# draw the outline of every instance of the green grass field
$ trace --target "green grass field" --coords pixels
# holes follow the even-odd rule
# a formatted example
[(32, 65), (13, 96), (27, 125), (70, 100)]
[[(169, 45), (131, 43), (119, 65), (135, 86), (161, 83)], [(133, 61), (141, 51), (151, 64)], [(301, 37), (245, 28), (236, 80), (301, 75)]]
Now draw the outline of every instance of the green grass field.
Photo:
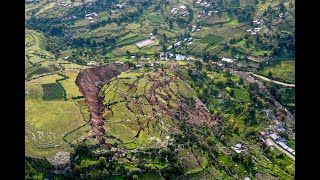
[(222, 37), (210, 34), (208, 34), (205, 38), (200, 41), (202, 43), (206, 43), (211, 45), (216, 44), (224, 40), (224, 38)]
[(112, 54), (114, 54), (116, 56), (122, 56), (126, 55), (126, 51), (129, 51), (131, 53), (135, 53), (139, 52), (139, 50), (136, 45), (129, 45), (125, 46), (122, 47), (118, 48), (117, 48), (113, 50), (112, 49)]
[[(74, 129), (81, 126), (85, 123), (80, 112), (80, 107), (73, 102), (69, 101), (64, 101), (61, 97), (62, 90), (55, 84), (57, 79), (61, 79), (62, 76), (54, 74), (29, 81), (25, 83), (25, 91), (26, 95), (25, 106), (26, 119), (25, 117), (26, 129), (26, 146), (25, 150), (27, 155), (38, 157), (51, 157), (56, 153), (60, 151), (70, 151), (70, 146), (63, 141), (63, 136)], [(49, 98), (51, 101), (43, 100), (43, 98)], [(43, 87), (45, 87), (45, 91), (43, 91)]]
[(154, 23), (161, 23), (165, 21), (164, 17), (162, 15), (153, 13), (149, 15), (150, 20)]
[(225, 14), (223, 14), (220, 16), (219, 16), (215, 14), (215, 15), (207, 17), (204, 18), (203, 22), (207, 25), (214, 25), (218, 23), (220, 23), (227, 22), (228, 20)]
[(50, 83), (46, 84), (42, 84), (43, 94), (43, 100), (47, 101), (52, 100), (63, 100), (63, 91), (59, 84), (57, 83)]
[(250, 100), (249, 96), (246, 91), (241, 89), (235, 88), (233, 88), (234, 92), (234, 97), (241, 100), (245, 102), (249, 102)]
[(81, 96), (83, 96), (82, 95), (79, 90), (75, 83), (76, 78), (79, 72), (77, 71), (67, 71), (66, 70), (65, 75), (69, 77), (68, 79), (60, 81), (63, 87), (66, 91), (67, 99), (74, 97)]
[(270, 71), (272, 73), (272, 77), (280, 79), (286, 82), (295, 82), (295, 61), (289, 60), (285, 61), (282, 61), (273, 66), (264, 68), (261, 72), (262, 73), (267, 76)]

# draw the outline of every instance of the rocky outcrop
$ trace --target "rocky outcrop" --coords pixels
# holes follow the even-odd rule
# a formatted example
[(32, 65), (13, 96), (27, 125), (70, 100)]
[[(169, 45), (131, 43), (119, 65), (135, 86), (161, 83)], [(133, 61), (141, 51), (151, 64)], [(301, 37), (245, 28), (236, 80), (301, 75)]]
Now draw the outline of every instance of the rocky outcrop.
[(75, 82), (78, 87), (80, 91), (83, 95), (90, 112), (90, 116), (89, 123), (95, 133), (97, 138), (101, 144), (104, 144), (105, 142), (104, 136), (105, 130), (103, 126), (104, 124), (102, 114), (104, 112), (105, 106), (103, 103), (103, 97), (99, 97), (99, 90), (100, 92), (99, 85), (102, 83), (106, 83), (114, 77), (118, 76), (120, 73), (129, 70), (128, 66), (124, 65), (120, 65), (118, 66), (114, 64), (108, 64), (82, 70), (78, 75)]
[(59, 151), (54, 157), (48, 159), (49, 163), (50, 162), (53, 167), (53, 173), (58, 174), (64, 174), (69, 171), (70, 171), (71, 167), (70, 166), (70, 153), (68, 152)]

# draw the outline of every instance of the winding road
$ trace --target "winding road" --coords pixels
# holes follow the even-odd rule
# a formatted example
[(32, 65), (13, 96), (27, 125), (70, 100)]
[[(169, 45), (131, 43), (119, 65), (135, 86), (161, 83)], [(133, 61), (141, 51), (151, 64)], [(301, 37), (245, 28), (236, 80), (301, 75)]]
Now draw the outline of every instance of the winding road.
[(285, 83), (278, 81), (273, 80), (263, 76), (250, 72), (247, 72), (248, 75), (252, 75), (256, 77), (260, 78), (266, 81), (273, 82), (273, 83), (289, 87), (295, 87), (295, 84), (291, 84)]

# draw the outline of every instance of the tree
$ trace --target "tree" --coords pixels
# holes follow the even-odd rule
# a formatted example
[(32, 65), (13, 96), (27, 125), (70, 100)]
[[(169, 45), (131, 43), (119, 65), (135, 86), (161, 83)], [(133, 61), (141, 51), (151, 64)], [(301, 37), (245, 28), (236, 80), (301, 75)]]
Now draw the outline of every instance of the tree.
[(106, 47), (103, 47), (101, 53), (102, 55), (106, 55), (107, 53)]
[(216, 85), (219, 89), (223, 89), (224, 87), (224, 83), (222, 81), (218, 81), (216, 84)]
[(247, 155), (246, 153), (243, 157), (243, 161), (244, 165), (248, 168), (253, 164), (252, 156), (251, 155), (247, 153)]
[(108, 170), (104, 169), (103, 170), (101, 173), (102, 176), (104, 177), (108, 177), (110, 174)]
[(201, 71), (203, 66), (200, 60), (196, 60), (195, 63), (195, 65), (196, 69)]
[(158, 33), (158, 28), (156, 27), (154, 27), (152, 33), (155, 35), (159, 34)]
[(203, 60), (204, 62), (208, 62), (210, 57), (209, 53), (206, 51), (203, 53)]
[(286, 119), (286, 115), (285, 117), (284, 113), (282, 113), (279, 119), (282, 123), (284, 123)]
[(139, 180), (139, 179), (138, 175), (134, 174), (133, 176), (132, 174), (132, 179), (135, 180)]
[(241, 86), (244, 82), (244, 79), (241, 77), (240, 76), (239, 83)]
[(104, 167), (106, 164), (106, 158), (104, 157), (99, 157), (99, 160), (100, 166)]
[(272, 72), (270, 71), (268, 71), (268, 76), (271, 77), (272, 77)]
[(209, 146), (213, 146), (215, 143), (215, 139), (214, 141), (213, 137), (208, 137), (207, 140), (207, 142)]
[(229, 93), (231, 97), (232, 96), (233, 98), (234, 94), (234, 90), (232, 88)]
[(131, 56), (131, 53), (128, 49), (126, 52), (128, 58), (132, 57)]

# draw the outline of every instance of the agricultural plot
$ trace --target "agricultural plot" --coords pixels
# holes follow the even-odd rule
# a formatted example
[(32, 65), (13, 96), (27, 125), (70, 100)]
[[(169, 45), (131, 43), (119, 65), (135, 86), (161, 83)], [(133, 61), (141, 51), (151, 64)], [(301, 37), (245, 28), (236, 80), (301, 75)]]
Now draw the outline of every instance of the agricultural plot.
[(171, 31), (163, 29), (160, 29), (158, 33), (161, 35), (162, 35), (166, 34), (167, 38), (172, 39), (170, 38), (174, 38), (178, 35), (177, 34)]
[(62, 89), (58, 83), (50, 83), (46, 84), (42, 84), (43, 94), (43, 100), (47, 101), (52, 100), (63, 100), (64, 93)]
[[(192, 151), (188, 149), (185, 149), (180, 147), (178, 153), (179, 157), (182, 157), (178, 160), (185, 166), (186, 166), (187, 170), (186, 174), (190, 174), (197, 173), (203, 170), (203, 168), (205, 168), (207, 164), (207, 159), (199, 154), (198, 152), (193, 152), (192, 154)], [(200, 165), (198, 162), (199, 159)]]
[(65, 74), (68, 78), (68, 79), (60, 81), (62, 85), (66, 92), (67, 99), (74, 97), (82, 96), (82, 95), (79, 90), (75, 83), (76, 78), (79, 72), (77, 71), (66, 71)]
[(48, 4), (47, 4), (40, 9), (35, 15), (37, 16), (42, 13), (52, 8), (53, 8), (56, 3), (57, 2), (52, 2)]
[(235, 98), (245, 102), (249, 102), (250, 100), (248, 93), (244, 90), (237, 88), (232, 88), (234, 91), (234, 96)]
[(119, 40), (117, 42), (117, 46), (121, 47), (121, 46), (133, 44), (146, 38), (146, 36), (141, 36), (135, 35), (133, 36), (132, 34), (127, 37), (123, 37), (119, 38)]
[(193, 44), (192, 43), (189, 47), (188, 45), (188, 49), (190, 49), (192, 53), (199, 55), (202, 55), (203, 51), (204, 53), (208, 47), (208, 44), (204, 43), (201, 43), (201, 39), (200, 41), (194, 41)]
[(288, 61), (282, 61), (274, 65), (265, 68), (260, 72), (262, 73), (266, 76), (268, 76), (269, 71), (270, 72), (272, 73), (272, 77), (275, 78), (279, 79), (285, 82), (295, 82), (295, 62), (291, 60), (286, 60)]
[(131, 23), (129, 24), (128, 24), (124, 27), (128, 30), (139, 30), (141, 26), (140, 25), (140, 24), (135, 23)]
[(151, 22), (159, 24), (160, 23), (164, 22), (165, 20), (165, 18), (160, 14), (158, 14), (152, 13), (148, 16), (151, 21)]
[(204, 24), (209, 26), (221, 23), (224, 23), (228, 21), (227, 16), (226, 18), (226, 14), (221, 14), (223, 15), (217, 15), (206, 17), (203, 19), (203, 22)]
[(56, 84), (56, 80), (63, 78), (57, 74), (53, 75), (43, 77), (30, 81), (26, 82), (26, 99), (25, 103), (26, 123), (26, 135), (25, 133), (26, 146), (25, 150), (27, 155), (35, 157), (51, 157), (56, 153), (60, 151), (69, 151), (70, 149), (68, 144), (63, 141), (63, 136), (69, 132), (83, 125), (84, 121), (80, 112), (80, 108), (72, 102), (64, 101), (61, 97), (61, 91)]
[(38, 66), (34, 66), (34, 67), (27, 70), (25, 75), (26, 79), (34, 78), (39, 76), (41, 75), (53, 73), (61, 70), (60, 67), (56, 66), (56, 64), (51, 62), (45, 61)]
[(62, 63), (64, 64), (60, 63), (60, 65), (64, 67), (66, 69), (80, 69), (78, 70), (83, 69), (91, 67), (89, 66), (82, 65), (71, 63)]
[(225, 38), (226, 39), (230, 39), (230, 37), (233, 37), (238, 34), (242, 33), (243, 32), (239, 29), (232, 27), (228, 26), (224, 26), (220, 28), (211, 27), (213, 28), (204, 27), (200, 32), (197, 32), (193, 33), (193, 37), (199, 39), (205, 38), (206, 36), (210, 34), (214, 34), (216, 36), (220, 36)]
[[(111, 34), (119, 31), (123, 28), (120, 26), (119, 26), (115, 23), (111, 23), (93, 30), (92, 31), (88, 31), (80, 34), (78, 35), (83, 38), (88, 38), (92, 36), (96, 37), (100, 37), (108, 35), (112, 35)], [(123, 33), (125, 33), (124, 31)]]
[(146, 46), (140, 49), (140, 52), (145, 53), (150, 55), (153, 54), (158, 51), (159, 48), (160, 47), (155, 44), (147, 46)]
[(240, 6), (244, 7), (248, 5), (254, 5), (255, 4), (255, 0), (239, 0), (240, 2)]
[(114, 54), (116, 56), (122, 56), (126, 55), (126, 51), (130, 51), (129, 52), (134, 54), (135, 53), (139, 52), (139, 49), (135, 46), (137, 45), (129, 45), (125, 46), (122, 47), (118, 48), (117, 48), (113, 50), (112, 49), (112, 54)]
[(224, 38), (222, 37), (211, 34), (208, 34), (205, 38), (200, 41), (202, 43), (206, 43), (210, 45), (213, 45), (218, 43), (224, 40)]

